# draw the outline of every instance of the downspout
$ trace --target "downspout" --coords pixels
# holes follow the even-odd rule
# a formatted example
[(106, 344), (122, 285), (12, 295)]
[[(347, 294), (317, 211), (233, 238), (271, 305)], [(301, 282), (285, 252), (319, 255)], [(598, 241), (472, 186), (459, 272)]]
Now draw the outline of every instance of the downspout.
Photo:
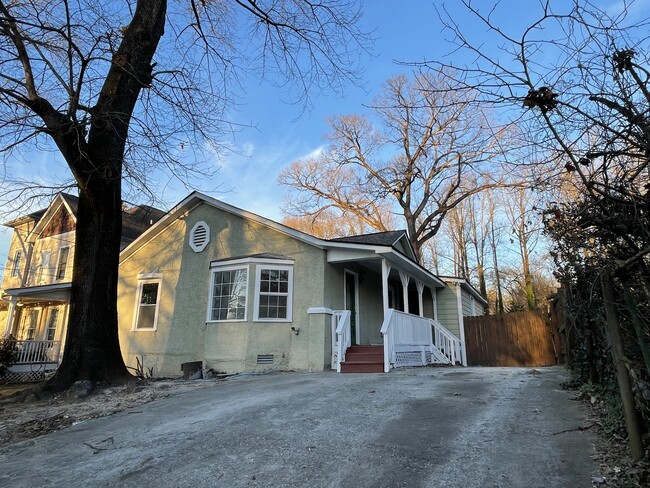
[(465, 339), (464, 320), (462, 306), (462, 296), (461, 283), (456, 283), (457, 306), (458, 312), (459, 327), (459, 331), (461, 344), (461, 361), (463, 366), (467, 366), (467, 360), (465, 343)]

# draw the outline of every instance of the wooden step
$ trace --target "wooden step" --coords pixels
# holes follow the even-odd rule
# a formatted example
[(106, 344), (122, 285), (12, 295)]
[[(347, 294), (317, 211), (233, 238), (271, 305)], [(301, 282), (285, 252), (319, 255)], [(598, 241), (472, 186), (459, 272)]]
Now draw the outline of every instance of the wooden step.
[(362, 352), (365, 353), (372, 352), (379, 353), (383, 355), (383, 346), (379, 345), (380, 346), (360, 345), (352, 345), (347, 349), (346, 354), (351, 353), (353, 354)]
[(348, 373), (363, 373), (384, 372), (384, 357), (383, 346), (360, 346), (356, 345), (347, 349), (345, 357), (345, 361), (341, 363), (341, 372)]

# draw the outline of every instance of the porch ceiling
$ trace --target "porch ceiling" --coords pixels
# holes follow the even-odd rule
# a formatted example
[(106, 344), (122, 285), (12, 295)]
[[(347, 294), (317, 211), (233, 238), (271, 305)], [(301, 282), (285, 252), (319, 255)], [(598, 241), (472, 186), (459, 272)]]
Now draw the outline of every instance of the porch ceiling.
[(329, 249), (327, 256), (328, 262), (333, 263), (338, 263), (355, 262), (380, 274), (382, 272), (381, 264), (383, 258), (391, 265), (391, 273), (396, 272), (400, 270), (406, 272), (408, 275), (421, 281), (426, 285), (432, 288), (441, 288), (445, 286), (443, 282), (423, 267), (404, 256), (388, 248), (382, 249), (363, 250), (357, 249)]

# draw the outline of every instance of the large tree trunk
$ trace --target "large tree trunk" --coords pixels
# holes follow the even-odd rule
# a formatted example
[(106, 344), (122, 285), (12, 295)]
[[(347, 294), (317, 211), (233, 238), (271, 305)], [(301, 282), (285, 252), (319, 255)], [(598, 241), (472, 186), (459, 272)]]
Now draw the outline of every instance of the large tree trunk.
[(119, 342), (117, 307), (118, 270), (121, 235), (121, 181), (125, 147), (132, 114), (142, 89), (148, 87), (152, 80), (152, 59), (163, 34), (166, 15), (166, 0), (138, 0), (132, 21), (124, 31), (122, 42), (113, 57), (111, 66), (94, 109), (86, 144), (83, 127), (76, 126), (74, 130), (57, 126), (53, 136), (74, 175), (79, 189), (74, 266), (66, 342), (62, 363), (46, 387), (53, 390), (64, 390), (78, 380), (113, 383), (124, 381), (130, 377), (122, 358)]
[(121, 232), (121, 186), (119, 177), (89, 186), (88, 190), (80, 190), (77, 215), (76, 239), (70, 311), (65, 349), (61, 365), (48, 386), (55, 390), (63, 389), (79, 380), (89, 380), (95, 383), (99, 382), (114, 383), (130, 378), (122, 358), (118, 337), (117, 296), (118, 272)]

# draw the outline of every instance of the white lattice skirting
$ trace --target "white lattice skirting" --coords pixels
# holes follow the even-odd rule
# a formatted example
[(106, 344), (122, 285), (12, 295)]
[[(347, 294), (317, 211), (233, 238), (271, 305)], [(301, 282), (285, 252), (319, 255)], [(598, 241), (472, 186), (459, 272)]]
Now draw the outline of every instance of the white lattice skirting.
[(7, 372), (0, 380), (7, 384), (17, 383), (32, 382), (39, 381), (49, 377), (55, 372), (53, 371), (22, 371), (18, 372)]
[(426, 350), (425, 347), (419, 346), (415, 346), (411, 349), (407, 349), (405, 348), (395, 352), (395, 367), (416, 366), (423, 366), (431, 363), (431, 352)]

